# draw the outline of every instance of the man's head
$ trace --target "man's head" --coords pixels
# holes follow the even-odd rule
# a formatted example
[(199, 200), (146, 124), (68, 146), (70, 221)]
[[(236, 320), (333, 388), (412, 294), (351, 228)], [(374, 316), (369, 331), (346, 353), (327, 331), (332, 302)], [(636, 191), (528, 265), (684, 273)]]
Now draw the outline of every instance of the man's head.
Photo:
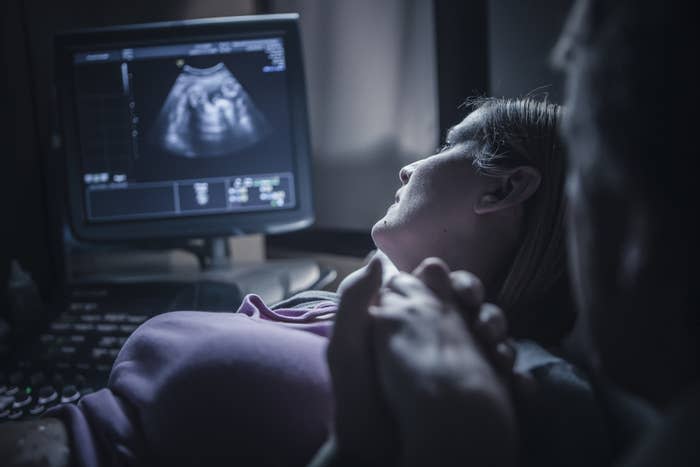
[(670, 15), (658, 2), (585, 0), (577, 2), (555, 52), (557, 63), (567, 74), (567, 95), (562, 129), (570, 159), (566, 188), (569, 202), (570, 264), (574, 288), (591, 338), (593, 362), (602, 372), (623, 386), (661, 404), (681, 387), (697, 377), (697, 314), (690, 309), (688, 264), (693, 212), (690, 205), (692, 168), (681, 136), (688, 119), (672, 105), (673, 99), (684, 99), (682, 80), (672, 81), (668, 78), (679, 76), (679, 62), (670, 47)]

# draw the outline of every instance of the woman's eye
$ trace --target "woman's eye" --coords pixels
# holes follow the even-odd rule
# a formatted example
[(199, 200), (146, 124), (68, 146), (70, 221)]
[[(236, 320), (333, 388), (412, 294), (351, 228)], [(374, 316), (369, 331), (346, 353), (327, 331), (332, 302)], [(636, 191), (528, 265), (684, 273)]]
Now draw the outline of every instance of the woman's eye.
[(446, 151), (451, 148), (451, 144), (447, 143), (437, 147), (435, 151), (435, 154), (439, 154)]

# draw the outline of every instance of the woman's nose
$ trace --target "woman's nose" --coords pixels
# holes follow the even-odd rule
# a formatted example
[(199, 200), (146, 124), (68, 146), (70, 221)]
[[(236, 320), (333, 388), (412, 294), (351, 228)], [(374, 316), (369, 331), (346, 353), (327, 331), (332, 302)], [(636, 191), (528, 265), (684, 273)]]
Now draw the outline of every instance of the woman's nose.
[(414, 162), (414, 163), (407, 165), (400, 169), (399, 176), (401, 183), (405, 185), (409, 180), (412, 174), (413, 173), (418, 162)]

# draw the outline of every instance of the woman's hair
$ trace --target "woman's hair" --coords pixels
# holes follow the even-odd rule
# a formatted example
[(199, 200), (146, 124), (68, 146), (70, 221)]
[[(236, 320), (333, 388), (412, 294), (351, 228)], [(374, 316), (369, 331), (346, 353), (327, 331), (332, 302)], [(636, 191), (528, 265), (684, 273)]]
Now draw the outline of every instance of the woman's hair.
[(575, 311), (570, 295), (566, 263), (564, 224), (565, 211), (564, 186), (566, 167), (564, 147), (559, 136), (558, 127), (562, 112), (560, 106), (547, 101), (528, 97), (515, 99), (497, 98), (474, 98), (467, 101), (466, 106), (479, 113), (479, 123), (460, 135), (478, 143), (473, 163), (480, 172), (488, 176), (504, 176), (518, 166), (531, 166), (541, 173), (541, 182), (535, 194), (525, 202), (524, 226), (521, 240), (510, 267), (505, 271), (494, 301), (505, 310), (509, 318), (510, 332), (516, 337), (528, 337), (547, 344), (558, 342), (573, 326)]

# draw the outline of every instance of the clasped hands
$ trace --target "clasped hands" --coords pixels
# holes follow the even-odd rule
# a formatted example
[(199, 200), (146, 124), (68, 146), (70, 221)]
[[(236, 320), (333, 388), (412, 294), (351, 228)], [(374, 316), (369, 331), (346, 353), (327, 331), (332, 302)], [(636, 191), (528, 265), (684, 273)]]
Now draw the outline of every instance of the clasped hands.
[(484, 302), (483, 286), (475, 276), (464, 271), (450, 272), (445, 263), (435, 258), (425, 259), (412, 274), (398, 273), (382, 287), (382, 263), (375, 257), (363, 272), (352, 279), (343, 289), (333, 334), (329, 344), (327, 354), (335, 399), (334, 433), (338, 456), (350, 465), (442, 465), (501, 466), (514, 465), (517, 446), (515, 419), (511, 395), (515, 354), (508, 342), (505, 316), (498, 307)]

